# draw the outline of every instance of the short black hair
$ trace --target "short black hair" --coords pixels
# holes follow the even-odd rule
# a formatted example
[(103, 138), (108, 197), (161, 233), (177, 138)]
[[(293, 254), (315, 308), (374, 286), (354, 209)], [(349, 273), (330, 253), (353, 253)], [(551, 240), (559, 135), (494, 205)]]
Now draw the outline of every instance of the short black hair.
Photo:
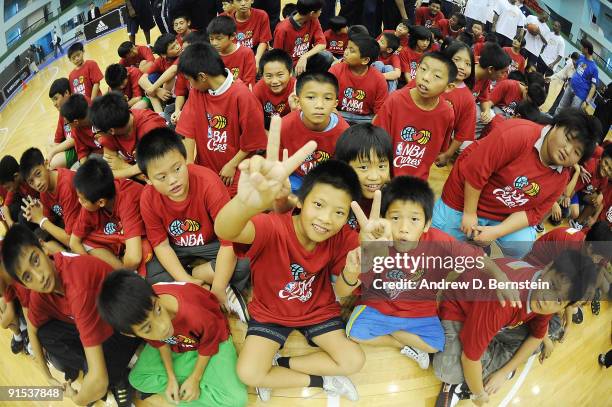
[(220, 34), (230, 36), (234, 35), (236, 32), (236, 24), (234, 20), (228, 16), (222, 15), (214, 18), (208, 25), (206, 30), (208, 35)]
[(126, 68), (120, 64), (116, 63), (117, 64), (112, 64), (107, 67), (105, 71), (105, 80), (110, 89), (114, 90), (118, 90), (123, 83), (123, 81), (127, 79), (128, 73)]
[(455, 12), (452, 16), (455, 16), (457, 19), (457, 25), (462, 28), (466, 26), (466, 19), (465, 15), (459, 12)]
[(69, 80), (66, 78), (58, 78), (52, 82), (51, 86), (49, 90), (49, 98), (53, 98), (56, 94), (65, 95), (67, 91), (70, 95), (71, 92), (72, 94)]
[(552, 125), (559, 127), (564, 127), (567, 133), (573, 134), (573, 136), (583, 144), (584, 148), (583, 155), (580, 162), (588, 160), (592, 155), (601, 136), (602, 130), (601, 122), (595, 117), (589, 115), (580, 109), (570, 107), (562, 110), (553, 118)]
[(305, 84), (312, 81), (317, 82), (321, 84), (329, 84), (335, 88), (336, 96), (339, 90), (338, 79), (332, 74), (328, 72), (311, 72), (307, 71), (297, 76), (296, 87), (296, 94), (299, 96)]
[(32, 170), (37, 166), (44, 165), (45, 159), (41, 151), (38, 148), (32, 147), (25, 151), (22, 155), (20, 159), (19, 167), (19, 171), (21, 176), (24, 181), (29, 177)]
[(577, 250), (566, 250), (556, 257), (552, 264), (552, 268), (564, 278), (570, 285), (568, 297), (562, 299), (569, 301), (571, 305), (577, 302), (587, 300), (589, 295), (594, 293), (593, 289), (598, 276), (598, 269), (591, 259)]
[(69, 122), (76, 120), (81, 120), (87, 118), (88, 108), (88, 104), (87, 100), (83, 94), (76, 93), (69, 96), (65, 103), (61, 106), (60, 110), (60, 114)]
[(441, 5), (441, 0), (430, 0), (429, 3), (430, 6), (433, 2), (434, 3)]
[(284, 50), (275, 48), (265, 52), (262, 56), (259, 62), (259, 70), (261, 74), (263, 74), (263, 70), (266, 64), (272, 62), (278, 62), (284, 65), (291, 74), (293, 68), (293, 64), (291, 56)]
[[(585, 240), (593, 253), (600, 255), (609, 260), (612, 254), (610, 248), (612, 244), (612, 230), (607, 222), (608, 221), (599, 221), (594, 223), (587, 233)], [(612, 154), (612, 149), (610, 149), (610, 154)], [(608, 147), (612, 147), (611, 143)]]
[(382, 35), (384, 37), (387, 44), (387, 48), (390, 48), (394, 53), (400, 46), (400, 40), (395, 34), (388, 32), (383, 32)]
[(170, 33), (166, 33), (158, 37), (153, 46), (153, 52), (161, 56), (167, 55), (168, 48), (172, 43), (176, 41), (176, 36)]
[(394, 178), (386, 185), (382, 188), (381, 211), (381, 216), (385, 216), (390, 205), (396, 201), (405, 201), (412, 202), (420, 206), (423, 210), (425, 217), (425, 223), (429, 222), (432, 218), (434, 202), (434, 192), (426, 181), (416, 177), (408, 176), (399, 176)]
[(349, 40), (354, 36), (357, 35), (370, 35), (368, 29), (363, 25), (351, 25), (348, 29), (348, 33), (347, 33)]
[(527, 82), (526, 77), (521, 71), (517, 70), (514, 70), (510, 72), (509, 71), (507, 79), (512, 80), (513, 80), (520, 82), (525, 83)]
[(19, 164), (13, 156), (9, 155), (5, 155), (0, 161), (0, 184), (5, 184), (14, 181), (16, 174), (20, 172)]
[(334, 62), (334, 58), (332, 54), (328, 52), (320, 52), (310, 56), (307, 60), (306, 69), (305, 71), (313, 73), (320, 72), (328, 72)]
[(199, 73), (203, 73), (212, 76), (226, 75), (225, 66), (219, 54), (213, 46), (207, 43), (195, 43), (186, 48), (181, 55), (178, 66), (178, 71), (187, 76), (193, 79), (197, 78)]
[(316, 184), (326, 184), (338, 189), (345, 191), (350, 196), (352, 201), (359, 201), (361, 197), (361, 188), (358, 177), (354, 169), (346, 163), (334, 159), (330, 159), (321, 163), (311, 170), (304, 176), (302, 185), (296, 194), (302, 203)]
[(26, 247), (34, 247), (43, 250), (36, 235), (27, 227), (19, 223), (15, 223), (8, 231), (4, 238), (2, 246), (2, 256), (4, 267), (8, 274), (16, 281), (21, 282), (16, 273), (20, 256)]
[(571, 52), (570, 57), (571, 59), (576, 60), (580, 57), (580, 54), (576, 51), (572, 53)]
[(350, 127), (343, 132), (337, 141), (334, 158), (338, 160), (347, 163), (357, 159), (366, 160), (370, 160), (370, 155), (373, 151), (379, 160), (386, 159), (390, 166), (393, 160), (393, 147), (391, 139), (387, 131), (380, 127), (367, 123), (360, 123)]
[(67, 51), (67, 55), (69, 59), (74, 53), (75, 53), (79, 51), (84, 51), (84, 47), (82, 43), (80, 42), (76, 42), (70, 46)]
[(433, 36), (433, 37), (436, 41), (445, 39), (441, 31), (438, 27), (430, 27), (429, 29)]
[(297, 7), (295, 3), (287, 3), (282, 9), (281, 14), (284, 20), (285, 19), (289, 17), (295, 12), (297, 11)]
[(144, 135), (137, 145), (136, 152), (138, 159), (137, 164), (142, 173), (146, 175), (148, 174), (147, 168), (150, 161), (161, 157), (171, 151), (178, 151), (182, 156), (186, 158), (186, 150), (181, 138), (171, 129), (166, 127), (154, 129)]
[(461, 31), (458, 35), (456, 39), (456, 40), (461, 42), (469, 46), (470, 47), (472, 47), (474, 40), (473, 34), (465, 31)]
[(486, 69), (492, 66), (494, 70), (500, 70), (506, 68), (511, 64), (512, 60), (511, 58), (498, 44), (488, 43), (483, 48), (480, 55), (479, 64), (481, 67)]
[(487, 32), (485, 35), (485, 42), (498, 44), (498, 39), (495, 32)]
[[(459, 51), (464, 50), (468, 52), (470, 58), (471, 64), (471, 72), (469, 76), (464, 80), (465, 85), (470, 89), (472, 89), (475, 83), (475, 70), (476, 68), (474, 55), (472, 50), (470, 46), (459, 40), (451, 41), (441, 52), (452, 61), (453, 58)], [(456, 80), (456, 74), (455, 77)]]
[(472, 26), (476, 24), (481, 26), (481, 28), (484, 32), (485, 25), (484, 23), (478, 20), (473, 20), (471, 26), (472, 24)]
[(191, 23), (191, 17), (183, 10), (171, 18), (173, 22), (178, 19), (181, 18), (185, 19), (186, 21), (190, 21)]
[(101, 199), (112, 199), (116, 196), (116, 191), (114, 183), (114, 177), (111, 169), (108, 163), (102, 159), (98, 158), (91, 158), (79, 167), (73, 179), (73, 184), (76, 190), (80, 193), (89, 201), (93, 203)]
[(184, 43), (188, 43), (190, 45), (197, 43), (207, 43), (209, 42), (209, 38), (208, 33), (202, 30), (193, 30), (183, 38)]
[(594, 53), (594, 48), (592, 42), (585, 38), (584, 38), (580, 40), (580, 42), (581, 46), (586, 49), (588, 54), (591, 55)]
[(111, 272), (104, 280), (100, 292), (97, 299), (97, 308), (101, 318), (119, 332), (129, 334), (135, 334), (131, 326), (141, 324), (147, 317), (148, 313), (152, 311), (154, 302), (153, 300), (156, 296), (150, 283), (136, 274), (135, 272), (122, 269)]
[(552, 123), (552, 118), (548, 115), (541, 112), (538, 106), (537, 106), (532, 102), (528, 100), (524, 100), (519, 102), (514, 110), (516, 115), (518, 115), (523, 119), (531, 121), (540, 124), (544, 125), (548, 125)]
[(375, 62), (378, 58), (380, 54), (380, 47), (377, 41), (373, 38), (369, 36), (361, 35), (354, 35), (349, 41), (353, 42), (359, 50), (361, 58), (369, 58), (368, 66)]
[(123, 41), (119, 46), (117, 51), (120, 58), (126, 58), (129, 54), (132, 49), (135, 45), (130, 41)]
[(130, 110), (127, 102), (121, 93), (113, 91), (98, 97), (93, 102), (89, 111), (90, 119), (93, 125), (102, 132), (108, 132), (110, 129), (123, 127), (127, 125), (130, 117)]
[(457, 76), (457, 68), (455, 64), (452, 59), (447, 56), (443, 53), (439, 51), (431, 52), (425, 54), (422, 58), (421, 63), (427, 58), (433, 59), (437, 60), (441, 62), (447, 67), (448, 73), (448, 83), (453, 83)]
[(329, 19), (329, 28), (333, 31), (337, 33), (338, 32), (342, 29), (347, 27), (348, 23), (348, 20), (344, 17), (339, 15), (333, 17)]
[(316, 12), (323, 9), (324, 5), (324, 0), (298, 0), (296, 6), (297, 12), (301, 15), (306, 15), (312, 12)]
[(547, 92), (544, 86), (537, 82), (535, 82), (528, 85), (527, 94), (531, 102), (537, 106), (541, 106), (545, 101), (547, 97)]
[(427, 28), (423, 26), (413, 26), (415, 25), (409, 27), (409, 37), (408, 41), (410, 49), (415, 49), (419, 40), (430, 40), (430, 46), (431, 44), (431, 40), (432, 36), (431, 31)]

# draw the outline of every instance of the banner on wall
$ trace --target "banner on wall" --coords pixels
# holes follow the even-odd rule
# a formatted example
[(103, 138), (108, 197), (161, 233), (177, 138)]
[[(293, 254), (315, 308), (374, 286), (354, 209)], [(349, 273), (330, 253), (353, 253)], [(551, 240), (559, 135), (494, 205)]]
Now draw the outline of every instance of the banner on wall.
[(87, 41), (94, 39), (122, 26), (124, 24), (122, 16), (121, 9), (116, 9), (90, 22), (84, 24), (84, 34)]
[(19, 90), (23, 82), (29, 77), (30, 73), (29, 66), (25, 66), (18, 72), (4, 85), (3, 90), (4, 98), (9, 99), (12, 94)]

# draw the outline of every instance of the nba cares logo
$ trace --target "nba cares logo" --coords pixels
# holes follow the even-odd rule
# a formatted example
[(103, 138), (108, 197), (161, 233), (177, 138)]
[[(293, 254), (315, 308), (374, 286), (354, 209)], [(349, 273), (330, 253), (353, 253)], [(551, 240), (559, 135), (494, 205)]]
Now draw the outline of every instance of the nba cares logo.
[(514, 183), (514, 187), (521, 190), (527, 195), (534, 197), (538, 195), (540, 191), (540, 185), (534, 182), (530, 182), (526, 176), (520, 176), (515, 179)]
[(423, 145), (428, 143), (431, 137), (431, 132), (428, 130), (416, 130), (414, 127), (408, 126), (401, 130), (400, 135), (401, 139), (407, 142), (415, 142), (419, 144)]
[(170, 224), (168, 228), (169, 233), (173, 236), (179, 236), (186, 232), (196, 232), (200, 230), (200, 224), (197, 220), (187, 219), (182, 220), (178, 219), (174, 219)]
[(221, 115), (216, 115), (212, 116), (207, 114), (208, 121), (211, 128), (218, 130), (223, 130), (227, 125), (227, 118)]

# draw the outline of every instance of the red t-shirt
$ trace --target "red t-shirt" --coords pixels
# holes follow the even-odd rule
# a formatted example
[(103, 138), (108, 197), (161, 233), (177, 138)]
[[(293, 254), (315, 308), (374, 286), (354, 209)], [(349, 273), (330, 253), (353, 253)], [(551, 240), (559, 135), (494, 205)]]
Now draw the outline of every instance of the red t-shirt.
[(608, 185), (604, 193), (603, 208), (601, 212), (598, 220), (604, 221), (608, 221), (609, 226), (612, 226), (612, 187), (611, 182), (608, 182)]
[[(5, 205), (7, 194), (8, 196), (8, 191), (4, 188), (1, 185), (0, 187), (0, 207)], [(0, 215), (1, 217), (1, 212)], [(3, 220), (3, 217), (2, 218)]]
[(352, 113), (360, 115), (369, 115), (376, 114), (382, 106), (385, 101), (388, 94), (387, 82), (381, 73), (377, 70), (373, 68), (369, 68), (364, 76), (358, 76), (351, 71), (347, 63), (342, 62), (332, 66), (329, 70), (337, 79), (339, 84), (339, 101), (338, 110)]
[(423, 6), (416, 9), (415, 17), (416, 25), (420, 25), (429, 28), (433, 26), (438, 24), (441, 19), (445, 19), (444, 15), (440, 10), (436, 15), (432, 15), (428, 6)]
[(238, 79), (242, 80), (245, 84), (250, 85), (248, 84), (254, 85), (256, 76), (255, 57), (251, 49), (249, 48), (238, 45), (235, 51), (228, 55), (222, 55), (221, 57), (227, 69), (231, 71), (235, 80)]
[(87, 157), (93, 153), (103, 155), (103, 150), (102, 146), (96, 137), (93, 132), (92, 127), (87, 127), (85, 128), (74, 128), (72, 132), (73, 137), (75, 141), (75, 147), (77, 154), (78, 159), (80, 160)]
[(427, 180), (431, 166), (437, 157), (447, 139), (450, 139), (455, 120), (453, 110), (444, 99), (440, 98), (437, 106), (431, 111), (424, 111), (415, 104), (410, 94), (411, 90), (408, 86), (391, 94), (378, 113), (373, 123), (385, 129), (392, 138), (394, 149), (393, 176), (410, 175)]
[(87, 237), (91, 234), (119, 237), (124, 240), (145, 235), (145, 231), (142, 219), (140, 213), (140, 198), (143, 188), (141, 184), (128, 179), (114, 179), (116, 194), (113, 203), (113, 207), (111, 213), (106, 207), (93, 212), (81, 207), (78, 220), (73, 227), (72, 233), (76, 236), (82, 239)]
[(473, 47), (472, 45), (474, 55), (475, 63), (479, 63), (479, 58), (486, 43), (484, 37), (484, 36), (478, 40), (474, 42)]
[(403, 47), (401, 52), (399, 54), (400, 64), (402, 73), (410, 73), (410, 78), (411, 80), (415, 79), (416, 75), (416, 71), (418, 66), (423, 58), (424, 54), (415, 51), (408, 47)]
[(591, 158), (583, 164), (584, 168), (591, 174), (591, 181), (586, 185), (579, 176), (575, 189), (576, 193), (581, 191), (588, 194), (598, 192), (604, 193), (608, 187), (609, 181), (607, 177), (602, 176), (600, 171), (601, 159), (604, 150), (601, 146), (597, 146)]
[(67, 139), (72, 138), (72, 130), (70, 124), (67, 123), (61, 113), (58, 118), (58, 121), (54, 138), (54, 143), (60, 144)]
[[(529, 290), (518, 290), (523, 304), (521, 308), (507, 306), (503, 307), (498, 301), (472, 300), (478, 294), (478, 298), (486, 298), (484, 292), (490, 290), (479, 290), (475, 295), (475, 290), (471, 289), (471, 298), (467, 297), (459, 291), (447, 291), (445, 300), (440, 303), (439, 311), (440, 319), (463, 322), (459, 336), (465, 355), (471, 360), (479, 360), (494, 336), (504, 328), (513, 328), (526, 323), (531, 335), (540, 339), (546, 335), (549, 321), (552, 316), (528, 312), (527, 301)], [(532, 280), (539, 269), (519, 260), (508, 258), (502, 258), (494, 260), (501, 270), (505, 272), (510, 281), (522, 282)], [(472, 281), (479, 278), (486, 288), (489, 277), (478, 271), (469, 271), (461, 275), (457, 281)], [(492, 298), (496, 298), (493, 293)]]
[(7, 286), (6, 287), (4, 292), (2, 295), (5, 305), (10, 303), (17, 299), (22, 307), (23, 308), (29, 308), (29, 303), (30, 293), (31, 291), (24, 286), (16, 282), (14, 282)]
[(450, 36), (453, 38), (457, 38), (460, 33), (464, 31), (464, 27), (454, 31), (450, 25), (450, 20), (445, 18), (442, 19), (439, 19), (435, 25), (439, 28), (444, 38), (445, 37)]
[(333, 30), (329, 29), (324, 32), (324, 34), (327, 44), (327, 51), (331, 52), (335, 57), (342, 58), (348, 43), (348, 33), (337, 34)]
[(134, 109), (130, 111), (133, 117), (133, 122), (132, 131), (129, 135), (121, 136), (114, 136), (110, 134), (104, 134), (99, 141), (102, 146), (107, 149), (112, 151), (116, 151), (122, 159), (132, 165), (136, 163), (135, 151), (138, 141), (146, 134), (150, 131), (157, 128), (166, 127), (166, 122), (158, 113), (145, 109)]
[(237, 20), (235, 13), (228, 16), (233, 18), (236, 24), (236, 43), (244, 47), (255, 50), (260, 43), (267, 43), (272, 40), (272, 35), (270, 29), (270, 24), (268, 15), (266, 11), (254, 8), (251, 8), (251, 15), (247, 20), (242, 22)]
[(474, 139), (476, 123), (476, 105), (471, 90), (466, 86), (457, 87), (443, 95), (444, 97), (452, 106), (454, 113), (455, 120), (453, 129), (454, 133), (453, 136), (455, 140), (462, 141), (473, 141)]
[(489, 99), (491, 81), (487, 79), (482, 80), (478, 80), (476, 81), (472, 90), (472, 94), (477, 103), (480, 103)]
[(558, 227), (548, 232), (537, 239), (534, 243), (530, 252), (524, 258), (525, 261), (535, 266), (544, 266), (556, 259), (561, 253), (567, 250), (580, 250), (583, 243), (586, 237), (585, 233), (576, 229), (565, 227)]
[(325, 37), (318, 19), (306, 21), (302, 26), (298, 27), (292, 17), (280, 21), (275, 29), (273, 47), (284, 50), (292, 57), (294, 66), (296, 65), (299, 58), (313, 47), (320, 44), (326, 45)]
[(81, 209), (73, 182), (75, 172), (60, 167), (57, 171), (57, 182), (55, 194), (47, 191), (40, 194), (40, 199), (43, 206), (43, 210), (44, 216), (49, 217), (53, 215), (63, 219), (64, 225), (64, 230), (71, 235), (74, 223), (77, 219)]
[(64, 289), (64, 295), (52, 294), (45, 294), (31, 291), (28, 314), (28, 318), (35, 327), (39, 328), (51, 320), (58, 320), (76, 325), (83, 347), (91, 347), (100, 345), (113, 335), (113, 329), (99, 317), (96, 302), (103, 282), (106, 276), (112, 272), (112, 267), (103, 261), (93, 256), (60, 252), (54, 255), (54, 262), (58, 277), (61, 281)]
[(143, 93), (138, 83), (138, 81), (142, 75), (142, 72), (137, 68), (130, 66), (126, 68), (128, 73), (127, 77), (128, 81), (125, 88), (122, 91), (125, 96), (127, 96), (128, 100), (137, 97), (142, 97)]
[(296, 174), (303, 176), (319, 164), (333, 157), (335, 153), (335, 149), (336, 143), (341, 134), (349, 127), (348, 123), (343, 119), (341, 115), (337, 115), (338, 121), (335, 127), (327, 131), (320, 132), (310, 130), (305, 126), (301, 117), (302, 112), (298, 110), (290, 113), (282, 119), (281, 136), (281, 149), (287, 149), (290, 156), (311, 140), (317, 141), (317, 150), (308, 156), (300, 166), (295, 171)]
[(162, 74), (169, 68), (173, 65), (179, 64), (178, 63), (179, 58), (169, 59), (165, 57), (161, 57), (156, 58), (153, 64), (147, 69), (147, 74), (158, 73)]
[(513, 116), (515, 113), (516, 106), (523, 100), (523, 95), (521, 91), (520, 83), (515, 80), (507, 79), (498, 82), (489, 98), (493, 105), (501, 108), (505, 115), (509, 117)]
[[(195, 162), (208, 168), (218, 174), (225, 164), (232, 159), (239, 150), (250, 152), (266, 148), (267, 137), (264, 128), (262, 107), (257, 99), (249, 90), (243, 82), (238, 80), (234, 82), (226, 92), (216, 96), (195, 90), (191, 92), (179, 119), (176, 130), (181, 135), (196, 141), (197, 156)], [(205, 125), (207, 119), (209, 126)]]
[[(28, 184), (22, 181), (19, 184), (16, 192), (7, 191), (5, 196), (5, 200), (4, 205), (9, 206), (12, 204), (15, 199), (16, 195), (18, 195), (22, 198), (29, 196), (35, 198), (39, 198), (39, 193), (28, 185)], [(13, 220), (16, 221), (16, 219)]]
[(340, 307), (332, 287), (331, 280), (332, 274), (339, 275), (345, 265), (347, 252), (359, 246), (357, 233), (347, 228), (342, 228), (339, 233), (324, 241), (317, 244), (314, 250), (308, 251), (299, 242), (295, 231), (291, 213), (279, 214), (272, 213), (257, 215), (251, 219), (255, 229), (255, 238), (251, 246), (234, 244), (235, 252), (246, 255), (250, 260), (253, 295), (249, 307), (250, 315), (259, 322), (277, 324), (289, 327), (299, 327), (317, 324), (340, 315)]
[(154, 62), (155, 58), (151, 50), (148, 46), (141, 45), (137, 45), (137, 55), (133, 57), (123, 58), (120, 59), (119, 64), (120, 64), (127, 68), (127, 67), (132, 66), (138, 68), (141, 62), (141, 61), (145, 60), (150, 62)]
[(385, 65), (390, 65), (394, 67), (394, 69), (396, 68), (401, 70), (401, 62), (399, 57), (396, 53), (392, 53), (394, 54), (391, 54), (387, 57), (382, 57), (384, 56), (380, 55), (379, 54), (378, 61), (380, 61)]
[(146, 341), (152, 346), (158, 348), (166, 344), (171, 347), (172, 352), (181, 353), (197, 350), (200, 356), (212, 356), (216, 354), (220, 343), (226, 341), (229, 337), (229, 327), (216, 298), (210, 291), (192, 283), (178, 282), (171, 283), (157, 283), (152, 286), (153, 290), (157, 296), (170, 295), (175, 298), (178, 304), (177, 312), (172, 320), (173, 332), (172, 336), (162, 341)]
[(264, 115), (269, 118), (274, 115), (285, 116), (291, 112), (288, 100), (295, 87), (296, 78), (292, 76), (287, 84), (286, 88), (279, 94), (274, 94), (263, 80), (258, 81), (253, 88), (253, 94), (256, 96), (263, 108)]
[[(409, 45), (409, 35), (400, 36), (398, 35), (397, 34), (395, 30), (383, 30), (383, 33), (390, 33), (397, 36), (399, 38), (400, 42), (400, 48), (397, 49), (399, 50), (396, 50), (395, 54), (399, 55), (399, 53), (403, 48), (407, 48)], [(382, 34), (380, 34), (375, 40), (379, 41)]]
[(543, 126), (523, 119), (509, 119), (494, 128), (489, 136), (470, 145), (458, 158), (443, 188), (442, 201), (455, 210), (463, 211), (465, 181), (481, 192), (478, 204), (478, 217), (501, 221), (514, 212), (525, 211), (530, 225), (537, 225), (562, 193), (569, 180), (569, 169), (563, 169), (560, 173), (541, 162), (538, 150), (534, 146), (542, 134)]
[(190, 84), (188, 80), (183, 74), (177, 72), (174, 90), (175, 96), (183, 96), (187, 97), (191, 88)]
[(92, 60), (86, 60), (80, 67), (71, 71), (68, 78), (71, 85), (72, 95), (77, 93), (85, 95), (87, 98), (91, 98), (93, 86), (100, 83), (104, 76), (96, 62)]
[(189, 192), (185, 200), (181, 202), (174, 201), (156, 191), (152, 185), (145, 186), (140, 201), (140, 209), (145, 226), (147, 237), (153, 247), (157, 246), (167, 239), (172, 243), (178, 246), (202, 246), (216, 239), (214, 231), (214, 221), (219, 211), (229, 200), (229, 194), (217, 174), (205, 167), (192, 164), (188, 166), (189, 178)]
[[(443, 263), (435, 266), (432, 261), (432, 268), (421, 267), (417, 270), (395, 270), (379, 274), (372, 272), (363, 273), (360, 278), (362, 282), (361, 288), (362, 292), (360, 303), (374, 308), (386, 315), (405, 318), (416, 318), (437, 316), (436, 289), (420, 288), (408, 291), (392, 289), (379, 290), (372, 285), (374, 279), (380, 279), (385, 282), (401, 281), (407, 279), (415, 282), (418, 286), (424, 279), (428, 282), (438, 282), (443, 281), (452, 269), (444, 267)], [(408, 253), (413, 256), (425, 256), (446, 258), (450, 256), (454, 258), (467, 257), (475, 258), (484, 256), (482, 249), (464, 242), (458, 241), (441, 230), (431, 228), (423, 234), (419, 241), (419, 245)], [(389, 255), (394, 256), (395, 252)]]
[(512, 60), (508, 70), (508, 73), (512, 72), (516, 70), (520, 71), (521, 73), (525, 73), (526, 62), (525, 58), (519, 53), (514, 52), (512, 47), (504, 47), (503, 50), (509, 55)]

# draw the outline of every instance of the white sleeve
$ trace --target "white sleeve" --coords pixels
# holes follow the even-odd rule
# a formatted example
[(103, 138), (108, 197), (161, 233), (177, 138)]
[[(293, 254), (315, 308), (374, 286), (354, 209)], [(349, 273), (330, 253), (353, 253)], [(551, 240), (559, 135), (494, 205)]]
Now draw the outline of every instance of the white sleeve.
[(563, 59), (565, 52), (565, 41), (566, 40), (562, 39), (559, 44), (558, 47), (558, 54), (556, 55), (560, 55)]

